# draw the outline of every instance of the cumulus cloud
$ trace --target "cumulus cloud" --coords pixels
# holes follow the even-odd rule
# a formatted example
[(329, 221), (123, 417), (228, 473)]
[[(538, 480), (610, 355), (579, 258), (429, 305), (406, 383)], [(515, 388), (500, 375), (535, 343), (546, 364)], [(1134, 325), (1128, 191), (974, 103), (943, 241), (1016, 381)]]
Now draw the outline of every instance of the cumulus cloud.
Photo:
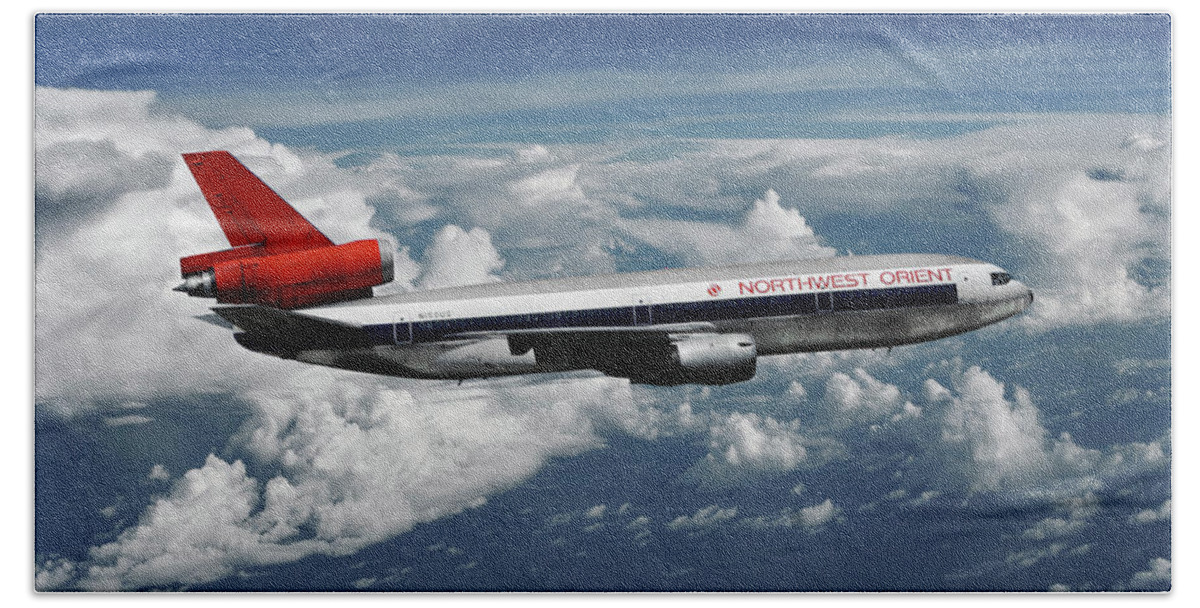
[[(1030, 501), (1062, 511), (1026, 531), (1027, 540), (1048, 540), (1084, 529), (1095, 506), (1095, 493), (1145, 471), (1159, 470), (1170, 462), (1167, 440), (1118, 444), (1101, 448), (1082, 446), (1068, 433), (1049, 433), (1033, 395), (1022, 387), (1009, 387), (978, 366), (963, 367), (961, 361), (929, 367), (942, 381), (929, 378), (918, 384), (919, 394), (907, 394), (905, 390), (866, 371), (866, 366), (883, 367), (867, 355), (817, 354), (795, 356), (792, 371), (806, 378), (826, 376), (824, 394), (818, 401), (799, 394), (795, 380), (776, 385), (770, 402), (776, 414), (707, 412), (709, 453), (686, 473), (685, 479), (712, 488), (784, 473), (809, 471), (840, 459), (866, 457), (872, 448), (891, 449), (915, 442), (922, 447), (914, 452), (903, 448), (893, 477), (905, 485), (888, 497), (909, 507), (922, 506), (946, 494), (974, 496), (983, 501)], [(792, 409), (801, 417), (781, 420), (778, 414)]]
[(1171, 579), (1172, 564), (1170, 560), (1161, 557), (1157, 557), (1149, 561), (1149, 569), (1137, 572), (1132, 576), (1131, 585), (1135, 588), (1157, 588), (1164, 587), (1169, 588)]
[(1169, 521), (1171, 518), (1171, 500), (1167, 499), (1158, 509), (1145, 509), (1138, 512), (1130, 517), (1130, 522), (1144, 525), (1164, 521)]
[(833, 411), (833, 423), (838, 424), (854, 424), (873, 421), (889, 416), (898, 410), (911, 416), (916, 416), (911, 403), (905, 404), (898, 387), (878, 380), (861, 368), (854, 368), (852, 376), (839, 372), (834, 373), (826, 382), (824, 398)]
[[(744, 209), (744, 191), (773, 191), (805, 217), (844, 222), (849, 209), (859, 218), (887, 218), (862, 224), (863, 230), (842, 231), (867, 244), (889, 236), (898, 224), (917, 238), (957, 242), (948, 236), (961, 231), (966, 217), (1000, 245), (993, 249), (1007, 257), (990, 260), (1014, 270), (1039, 293), (1037, 303), (1029, 313), (1033, 327), (1166, 317), (1170, 301), (1170, 120), (1151, 116), (1011, 116), (1004, 124), (953, 137), (933, 139), (713, 140), (679, 151), (668, 161), (641, 167), (623, 163), (606, 166), (590, 185), (633, 194), (624, 196), (589, 190), (589, 197), (607, 200), (660, 201), (706, 216)], [(699, 252), (682, 254), (691, 260), (752, 255), (730, 243), (705, 244), (688, 221), (656, 221), (630, 230), (656, 242), (677, 238), (675, 249), (698, 248)], [(768, 216), (801, 234), (801, 227), (772, 208)], [(748, 236), (726, 222), (722, 231), (709, 233), (728, 238)], [(776, 231), (764, 234), (767, 254), (775, 254)], [(1122, 179), (1093, 179), (1097, 166)], [(828, 243), (840, 249), (857, 247), (857, 242)], [(759, 201), (771, 209), (771, 196)]]
[(35, 589), (42, 591), (56, 590), (71, 580), (76, 576), (76, 564), (70, 560), (59, 558), (39, 560), (35, 568)]
[(1027, 199), (1019, 213), (1025, 234), (1038, 239), (1043, 257), (1049, 264), (1039, 270), (1047, 287), (1039, 290), (1038, 307), (1032, 318), (1046, 324), (1070, 319), (1084, 323), (1096, 321), (1123, 321), (1149, 316), (1166, 316), (1170, 309), (1166, 272), (1169, 254), (1166, 241), (1162, 240), (1167, 225), (1147, 216), (1144, 188), (1141, 184), (1097, 179), (1084, 175), (1077, 175), (1058, 184), (1055, 190), (1042, 193), (1043, 200)]
[[(1162, 443), (1116, 445), (1104, 450), (1080, 446), (1067, 432), (1052, 438), (1040, 420), (1040, 413), (1029, 392), (1019, 387), (1014, 388), (1009, 399), (1003, 384), (977, 366), (955, 373), (952, 390), (931, 379), (925, 381), (926, 412), (933, 411), (944, 451), (941, 457), (975, 492), (1026, 491), (1046, 497), (1084, 496), (1110, 479), (1162, 466), (1167, 462)], [(1056, 488), (1052, 493), (1043, 485), (1052, 484)], [(1056, 523), (1048, 521), (1046, 531)]]
[(686, 531), (700, 531), (714, 527), (733, 520), (737, 515), (738, 510), (736, 507), (722, 508), (714, 504), (699, 510), (691, 516), (679, 516), (666, 525), (667, 529)]
[(1090, 545), (1086, 544), (1072, 547), (1065, 543), (1055, 542), (1046, 546), (1007, 554), (1005, 561), (1009, 565), (1020, 568), (1027, 568), (1045, 560), (1070, 555), (1081, 555), (1090, 551)]
[[(227, 331), (193, 320), (208, 304), (169, 291), (178, 281), (177, 257), (227, 247), (179, 152), (228, 148), (337, 241), (387, 236), (385, 229), (438, 221), (420, 265), (400, 249), (395, 290), (495, 281), (501, 278), (612, 271), (625, 241), (636, 240), (693, 264), (832, 255), (805, 218), (846, 208), (868, 214), (894, 211), (937, 221), (950, 197), (1035, 247), (1032, 281), (1046, 307), (1042, 325), (1161, 315), (1169, 293), (1129, 266), (1160, 255), (1169, 214), (1163, 125), (1149, 119), (1069, 119), (1058, 130), (1025, 123), (942, 140), (698, 141), (666, 160), (620, 161), (633, 144), (513, 147), (511, 157), (433, 156), (417, 162), (387, 153), (360, 167), (339, 168), (333, 156), (270, 144), (247, 129), (214, 130), (152, 108), (153, 94), (37, 90), (37, 407), (67, 414), (87, 408), (113, 409), (182, 395), (222, 393), (250, 408), (251, 415), (222, 457), (175, 477), (170, 494), (154, 501), (137, 524), (93, 551), (87, 562), (41, 560), (38, 588), (66, 585), (102, 589), (199, 583), (245, 568), (279, 563), (314, 554), (341, 555), (474, 505), (536, 472), (548, 459), (598, 447), (612, 431), (648, 439), (674, 433), (697, 433), (710, 452), (691, 472), (707, 484), (790, 473), (821, 462), (814, 446), (848, 445), (870, 428), (905, 425), (928, 442), (922, 487), (983, 492), (1035, 487), (1066, 478), (1075, 495), (1109, 476), (1167, 463), (1166, 441), (1090, 449), (1045, 430), (1032, 397), (975, 367), (926, 384), (917, 396), (866, 372), (874, 353), (826, 353), (766, 359), (761, 373), (803, 368), (777, 400), (781, 407), (805, 403), (807, 411), (735, 412), (680, 391), (632, 392), (626, 382), (602, 377), (499, 381), (451, 389), (304, 366), (236, 348)], [(736, 509), (713, 506), (669, 522), (672, 530), (700, 529), (737, 518)], [(840, 517), (833, 499), (787, 513), (793, 523), (818, 527)], [(1048, 539), (1075, 524), (1070, 514), (1038, 523), (1029, 535)], [(644, 214), (647, 199), (686, 210), (679, 219)], [(1090, 167), (1108, 167), (1120, 180), (1089, 177)], [(123, 412), (112, 421), (150, 422)], [(1058, 222), (1061, 230), (1042, 230), (1038, 223)]]
[(1032, 527), (1025, 530), (1023, 536), (1028, 539), (1037, 540), (1044, 540), (1058, 538), (1073, 535), (1086, 526), (1087, 520), (1081, 517), (1072, 517), (1068, 519), (1056, 517), (1042, 519)]
[(477, 228), (466, 231), (455, 225), (448, 225), (438, 232), (426, 254), (426, 267), (418, 283), (421, 288), (428, 289), (495, 282), (501, 280), (493, 273), (503, 269), (504, 261), (493, 245), (491, 237), (485, 229)]
[(689, 265), (705, 265), (743, 263), (833, 256), (836, 252), (833, 248), (821, 245), (818, 238), (797, 209), (782, 207), (778, 193), (768, 189), (762, 199), (756, 200), (739, 225), (732, 226), (710, 222), (682, 220), (625, 220), (620, 225), (633, 237), (682, 259)]
[(799, 432), (800, 422), (796, 420), (785, 422), (753, 413), (732, 412), (709, 428), (709, 454), (688, 472), (687, 476), (706, 485), (719, 485), (743, 482), (762, 475), (782, 473), (796, 469), (807, 457), (804, 439)]
[[(53, 205), (59, 194), (79, 190), (103, 191), (106, 204), (90, 209), (87, 221), (40, 231), (37, 240), (36, 394), (40, 405), (65, 413), (129, 401), (148, 401), (169, 395), (235, 391), (268, 376), (287, 376), (295, 367), (231, 347), (228, 332), (191, 318), (206, 311), (207, 303), (170, 291), (178, 281), (178, 257), (229, 247), (178, 153), (227, 148), (281, 192), (335, 241), (384, 235), (368, 226), (372, 213), (327, 160), (298, 156), (282, 146), (272, 145), (245, 129), (210, 130), (175, 116), (150, 111), (154, 95), (39, 89), (37, 93), (37, 149), (43, 169), (38, 175), (39, 206)], [(108, 155), (91, 156), (92, 147), (99, 145), (133, 163), (149, 158), (170, 159), (169, 170), (150, 180), (130, 180), (117, 193), (109, 182), (97, 183), (113, 159)]]
[(815, 534), (830, 524), (844, 521), (843, 512), (830, 498), (820, 503), (797, 509), (788, 508), (774, 514), (738, 518), (738, 507), (721, 508), (714, 504), (701, 509), (691, 516), (679, 516), (666, 525), (668, 529), (676, 531), (687, 531), (694, 534), (707, 532), (719, 526), (733, 526), (758, 530), (783, 529), (799, 529)]
[(953, 483), (954, 478), (966, 484), (970, 491), (1015, 499), (1020, 496), (1045, 501), (1067, 512), (1067, 518), (1048, 518), (1026, 532), (1026, 538), (1045, 539), (1073, 532), (1081, 528), (1094, 511), (1097, 491), (1130, 476), (1165, 467), (1169, 461), (1166, 441), (1120, 443), (1103, 449), (1080, 446), (1068, 432), (1052, 437), (1040, 420), (1040, 413), (1030, 393), (1018, 386), (1011, 390), (1012, 398), (1006, 397), (1005, 385), (978, 367), (972, 366), (953, 375), (950, 389), (932, 379), (925, 380), (924, 390), (927, 401), (922, 419), (940, 434), (940, 449), (934, 453), (945, 471), (953, 471), (953, 477), (945, 477), (934, 483)]
[[(251, 391), (256, 413), (233, 443), (274, 477), (267, 479), (250, 478), (243, 463), (210, 456), (203, 467), (186, 472), (168, 495), (155, 501), (134, 526), (109, 543), (93, 549), (84, 574), (73, 584), (88, 589), (139, 588), (208, 582), (245, 568), (275, 564), (314, 554), (345, 555), (429, 521), (483, 504), (487, 495), (513, 485), (532, 474), (549, 458), (572, 454), (601, 445), (596, 426), (577, 404), (590, 402), (596, 410), (627, 397), (628, 384), (610, 378), (560, 384), (556, 387), (512, 386), (502, 390), (465, 389), (418, 393), (376, 385), (332, 381), (331, 371), (287, 390)], [(543, 402), (552, 416), (524, 406), (531, 397)], [(591, 519), (604, 516), (602, 504), (585, 514)]]
[(797, 521), (803, 526), (807, 528), (818, 528), (827, 524), (834, 520), (840, 513), (840, 509), (835, 506), (831, 499), (827, 499), (822, 503), (800, 509), (797, 515)]
[(826, 499), (824, 502), (798, 509), (789, 508), (775, 515), (742, 518), (737, 521), (738, 524), (755, 529), (799, 528), (812, 533), (818, 532), (831, 523), (844, 521), (841, 508), (836, 506), (831, 499)]
[[(659, 413), (631, 402), (628, 382), (600, 377), (488, 383), (487, 387), (410, 391), (403, 382), (294, 364), (238, 349), (227, 331), (192, 319), (208, 304), (169, 291), (178, 280), (177, 257), (228, 247), (178, 152), (228, 148), (336, 241), (384, 235), (369, 225), (375, 213), (365, 202), (374, 186), (356, 181), (362, 174), (337, 168), (330, 158), (271, 145), (244, 129), (213, 131), (172, 116), (149, 112), (153, 95), (38, 90), (38, 144), (65, 146), (42, 159), (56, 168), (39, 172), (39, 191), (50, 197), (88, 188), (103, 192), (86, 222), (38, 234), (37, 407), (67, 415), (85, 408), (126, 409), (123, 405), (198, 393), (224, 393), (249, 406), (252, 414), (229, 448), (244, 459), (209, 458), (203, 467), (186, 472), (117, 539), (95, 548), (85, 563), (45, 562), (39, 569), (39, 589), (63, 585), (96, 589), (159, 587), (212, 581), (241, 568), (281, 563), (313, 554), (341, 555), (408, 530), (414, 525), (482, 504), (486, 495), (514, 484), (536, 471), (547, 459), (603, 445), (602, 434), (615, 430), (654, 436)], [(486, 230), (448, 226), (439, 233), (420, 272), (423, 287), (492, 280), (503, 263)], [(131, 181), (118, 193), (107, 183), (94, 183), (108, 157), (88, 159), (86, 143), (107, 142), (104, 149), (133, 157), (156, 154), (175, 159), (167, 180)], [(127, 414), (111, 418), (113, 424), (149, 423), (149, 416)], [(62, 167), (67, 152), (80, 168), (78, 177)], [(266, 477), (251, 478), (242, 461), (251, 460)], [(156, 466), (149, 478), (162, 482), (167, 470)], [(402, 277), (409, 283), (416, 277), (411, 261)]]
[[(1004, 386), (978, 367), (971, 367), (960, 378), (959, 396), (950, 398), (941, 435), (946, 443), (962, 446), (969, 456), (969, 461), (976, 475), (976, 486), (985, 489), (996, 489), (1006, 483), (1019, 483), (1028, 478), (1045, 476), (1050, 465), (1045, 449), (1046, 433), (1038, 419), (1038, 412), (1027, 392), (1017, 389), (1014, 402), (1004, 399)], [(946, 391), (933, 380), (927, 380), (927, 394), (945, 395)]]

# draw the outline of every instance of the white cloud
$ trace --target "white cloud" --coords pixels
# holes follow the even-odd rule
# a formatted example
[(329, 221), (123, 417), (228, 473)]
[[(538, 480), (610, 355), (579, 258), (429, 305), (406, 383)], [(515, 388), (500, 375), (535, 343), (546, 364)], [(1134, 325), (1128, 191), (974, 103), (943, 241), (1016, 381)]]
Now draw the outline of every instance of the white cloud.
[[(309, 156), (302, 160), (284, 147), (269, 144), (246, 129), (210, 130), (180, 118), (151, 111), (152, 94), (69, 91), (39, 88), (37, 94), (38, 207), (56, 204), (82, 219), (66, 223), (50, 222), (37, 236), (36, 394), (40, 405), (65, 413), (126, 401), (146, 401), (170, 395), (235, 391), (268, 376), (288, 376), (296, 367), (231, 347), (230, 333), (191, 318), (206, 312), (207, 303), (170, 291), (178, 281), (178, 257), (229, 247), (178, 153), (227, 148), (289, 198), (332, 238), (344, 240), (382, 235), (367, 225), (372, 213), (357, 194), (347, 193), (330, 162)], [(114, 155), (131, 164), (150, 158), (163, 158), (164, 168), (154, 179), (130, 181), (117, 190), (104, 179)], [(102, 191), (105, 204), (76, 207), (62, 192)], [(92, 156), (92, 147), (103, 144), (110, 154)], [(344, 215), (332, 212), (332, 200)]]
[[(971, 367), (960, 378), (959, 396), (951, 398), (944, 420), (942, 438), (946, 443), (962, 446), (967, 453), (976, 478), (975, 483), (980, 489), (995, 490), (1006, 484), (1023, 482), (1031, 478), (1046, 476), (1050, 465), (1045, 448), (1046, 432), (1038, 420), (1038, 412), (1027, 392), (1017, 389), (1015, 402), (1004, 399), (1004, 385), (977, 367)], [(940, 395), (945, 391), (933, 386), (927, 392)]]
[(1135, 587), (1158, 587), (1162, 584), (1169, 584), (1171, 580), (1172, 568), (1172, 561), (1158, 556), (1150, 561), (1148, 570), (1139, 571), (1134, 574), (1130, 583)]
[(737, 515), (737, 507), (721, 508), (716, 505), (710, 505), (699, 510), (691, 516), (679, 516), (666, 525), (667, 529), (690, 531), (701, 530), (714, 527), (732, 521)]
[[(706, 213), (728, 213), (746, 204), (737, 195), (747, 189), (772, 190), (806, 217), (881, 217), (918, 219), (929, 234), (959, 229), (955, 222), (965, 217), (990, 224), (993, 237), (1013, 253), (1013, 258), (989, 260), (1007, 266), (1022, 262), (1020, 279), (1032, 285), (1039, 296), (1026, 321), (1033, 327), (1165, 317), (1169, 311), (1170, 287), (1166, 282), (1170, 244), (1170, 145), (1169, 119), (1150, 116), (1010, 116), (1005, 124), (947, 139), (708, 140), (663, 162), (644, 167), (609, 166), (595, 183), (647, 200), (661, 201)], [(699, 230), (705, 222), (646, 222), (638, 229), (652, 244), (672, 239), (689, 261), (752, 255), (723, 240), (747, 235), (721, 223), (712, 231)], [(886, 222), (864, 222), (865, 229), (890, 233)], [(591, 198), (622, 201), (621, 196), (588, 190)], [(764, 236), (767, 254), (775, 253), (770, 232)], [(775, 212), (780, 225), (798, 227)], [(879, 240), (863, 231), (863, 241)], [(834, 244), (843, 249), (856, 243)]]
[(738, 525), (760, 530), (798, 527), (812, 533), (818, 532), (830, 523), (844, 521), (842, 509), (836, 506), (831, 499), (826, 499), (823, 503), (797, 509), (788, 508), (776, 514), (744, 518), (737, 520)]
[(1068, 519), (1053, 517), (1043, 519), (1032, 527), (1024, 531), (1023, 536), (1028, 539), (1037, 540), (1044, 540), (1069, 536), (1078, 532), (1088, 523), (1084, 519)]
[(438, 232), (432, 244), (426, 252), (426, 268), (418, 283), (421, 288), (428, 289), (495, 282), (501, 280), (493, 273), (503, 268), (504, 261), (496, 250), (487, 231), (476, 227), (467, 232), (455, 225), (448, 225)]
[(917, 497), (909, 501), (906, 505), (915, 507), (928, 504), (936, 498), (941, 495), (941, 492), (934, 490), (928, 490), (923, 492)]
[(800, 509), (797, 515), (797, 521), (806, 528), (818, 528), (827, 524), (834, 520), (834, 518), (842, 511), (834, 505), (831, 499), (826, 499), (823, 503), (806, 507)]
[(40, 561), (36, 564), (35, 573), (35, 589), (39, 591), (48, 591), (58, 589), (71, 580), (76, 576), (76, 564), (68, 560), (59, 558)]
[(169, 473), (167, 470), (162, 464), (154, 464), (147, 476), (147, 479), (158, 481), (167, 481), (170, 477)]
[(1111, 321), (1123, 321), (1168, 315), (1170, 310), (1169, 286), (1163, 277), (1161, 285), (1152, 289), (1138, 282), (1136, 274), (1138, 264), (1148, 257), (1164, 258), (1168, 252), (1162, 233), (1167, 226), (1145, 219), (1145, 188), (1136, 183), (1097, 181), (1081, 174), (1068, 179), (1054, 191), (1045, 193), (1045, 200), (1027, 199), (1019, 213), (1024, 234), (1039, 239), (1049, 265), (1040, 269), (1043, 287), (1038, 290), (1038, 306), (1031, 311), (1033, 321), (1044, 323)]
[(274, 552), (260, 548), (254, 530), (238, 524), (245, 522), (255, 507), (258, 498), (254, 480), (246, 477), (244, 465), (239, 461), (229, 464), (211, 455), (203, 468), (190, 470), (174, 488), (170, 496), (156, 501), (143, 516), (141, 524), (122, 533), (116, 541), (94, 548), (89, 566), (81, 585), (92, 590), (109, 590), (176, 583), (196, 583), (227, 576), (235, 570), (229, 556), (253, 554), (258, 563), (276, 563), (297, 555), (294, 549), (276, 547)]
[(1167, 499), (1158, 509), (1146, 509), (1142, 510), (1130, 517), (1130, 522), (1138, 524), (1149, 524), (1163, 521), (1167, 521), (1171, 519), (1171, 500)]
[[(602, 377), (499, 381), (452, 389), (304, 366), (247, 352), (233, 344), (229, 332), (191, 319), (209, 304), (169, 291), (178, 282), (177, 257), (228, 247), (178, 152), (228, 148), (337, 241), (376, 236), (366, 195), (377, 187), (361, 173), (338, 170), (328, 157), (296, 154), (258, 139), (248, 130), (211, 131), (182, 120), (147, 112), (151, 95), (78, 93), (39, 89), (39, 146), (58, 142), (65, 147), (48, 160), (57, 170), (39, 172), (39, 191), (49, 198), (73, 190), (113, 190), (97, 180), (87, 157), (67, 154), (76, 141), (109, 141), (120, 154), (160, 154), (174, 164), (165, 183), (139, 184), (88, 208), (89, 221), (38, 235), (37, 404), (65, 414), (94, 406), (121, 410), (126, 403), (144, 403), (173, 395), (222, 392), (245, 402), (254, 413), (230, 445), (234, 452), (252, 460), (270, 478), (250, 479), (241, 463), (214, 458), (178, 478), (170, 495), (151, 504), (137, 524), (93, 552), (87, 563), (47, 565), (38, 584), (107, 588), (174, 585), (213, 580), (242, 568), (280, 563), (316, 553), (339, 555), (408, 530), (412, 525), (480, 505), (484, 496), (525, 479), (548, 459), (603, 445), (599, 433), (614, 430), (656, 437), (663, 416), (651, 407), (632, 403), (627, 382)], [(503, 263), (486, 230), (448, 226), (427, 251), (422, 286), (490, 280)], [(85, 170), (80, 179), (61, 167), (73, 163)], [(401, 279), (409, 283), (416, 276), (410, 259)], [(162, 480), (167, 470), (155, 467), (150, 478)], [(123, 414), (116, 422), (145, 422)]]
[[(510, 386), (501, 390), (465, 389), (417, 393), (380, 386), (331, 381), (331, 372), (317, 372), (295, 387), (250, 392), (256, 412), (234, 443), (266, 470), (279, 471), (268, 480), (250, 479), (241, 461), (230, 463), (211, 455), (203, 468), (186, 472), (169, 495), (150, 506), (138, 522), (114, 541), (93, 550), (85, 573), (75, 584), (89, 589), (133, 588), (212, 581), (243, 568), (281, 563), (313, 554), (344, 555), (408, 530), (415, 525), (483, 504), (480, 497), (512, 486), (532, 474), (549, 458), (573, 454), (602, 444), (586, 411), (576, 404), (620, 400), (628, 385), (606, 378), (544, 386)], [(543, 401), (547, 412), (524, 406), (532, 397)], [(602, 505), (587, 511), (590, 518), (604, 515)]]
[(827, 381), (825, 387), (825, 400), (832, 409), (834, 424), (853, 424), (878, 420), (904, 408), (904, 402), (898, 387), (879, 381), (861, 368), (854, 368), (853, 377), (837, 371)]
[(902, 420), (915, 419), (920, 417), (923, 411), (922, 407), (915, 406), (912, 402), (906, 401), (901, 412), (893, 415), (891, 419), (894, 423)]
[(104, 423), (109, 426), (125, 426), (146, 424), (154, 421), (151, 417), (140, 415), (126, 415), (117, 417), (108, 417), (104, 419)]
[[(1047, 324), (1162, 314), (1165, 290), (1130, 287), (1121, 267), (1166, 238), (1150, 208), (1170, 207), (1160, 174), (1168, 150), (1158, 122), (1126, 118), (1104, 127), (1094, 116), (1069, 119), (1064, 127), (1088, 126), (1087, 137), (1027, 124), (929, 142), (892, 140), (728, 142), (699, 140), (667, 161), (611, 162), (635, 144), (514, 148), (511, 159), (431, 157), (415, 162), (388, 154), (362, 168), (338, 169), (331, 156), (269, 144), (247, 129), (214, 130), (151, 108), (152, 94), (37, 90), (37, 207), (52, 206), (55, 220), (37, 229), (37, 406), (63, 413), (198, 394), (231, 394), (254, 412), (229, 448), (265, 475), (252, 480), (240, 462), (215, 458), (176, 479), (171, 495), (157, 501), (116, 540), (96, 549), (88, 563), (54, 562), (38, 566), (39, 588), (68, 583), (103, 588), (210, 580), (228, 572), (320, 554), (339, 555), (410, 529), (412, 525), (479, 505), (483, 497), (525, 479), (551, 458), (600, 446), (609, 431), (650, 439), (673, 433), (707, 432), (711, 453), (693, 469), (706, 480), (742, 480), (814, 466), (814, 444), (833, 445), (864, 427), (832, 424), (835, 416), (935, 430), (928, 458), (939, 459), (931, 486), (945, 491), (960, 482), (980, 492), (1067, 480), (1082, 488), (1109, 474), (1167, 463), (1163, 441), (1091, 450), (1043, 428), (1030, 395), (1017, 389), (1006, 400), (1002, 383), (974, 367), (945, 385), (929, 380), (921, 406), (863, 368), (883, 356), (867, 352), (814, 354), (764, 360), (771, 369), (797, 369), (808, 387), (825, 385), (824, 400), (815, 403), (798, 379), (779, 403), (811, 405), (802, 424), (776, 413), (728, 412), (701, 393), (631, 390), (625, 382), (604, 377), (498, 381), (455, 388), (313, 368), (247, 352), (233, 344), (228, 332), (194, 320), (209, 304), (169, 291), (178, 281), (177, 257), (227, 247), (179, 152), (229, 148), (337, 241), (384, 236), (372, 222), (412, 223), (446, 218), (419, 266), (402, 247), (394, 290), (496, 280), (502, 270), (515, 277), (609, 271), (624, 233), (696, 263), (830, 254), (804, 218), (810, 211), (901, 212), (935, 221), (945, 209), (910, 192), (948, 192), (946, 181), (965, 165), (973, 185), (994, 180), (994, 193), (979, 199), (985, 214), (1038, 247), (1039, 301), (1075, 301), (1079, 319), (1050, 314)], [(661, 220), (631, 214), (640, 199), (662, 201), (726, 220)], [(1032, 229), (1022, 210), (1049, 199), (1062, 231)], [(737, 510), (714, 507), (671, 522), (676, 529), (733, 519)], [(1120, 289), (1150, 302), (1133, 310), (1100, 306), (1109, 289)], [(1123, 169), (1123, 181), (1077, 180), (1089, 166)], [(837, 510), (831, 500), (807, 508), (814, 522)], [(1133, 132), (1145, 134), (1124, 148), (1112, 143)], [(1115, 287), (1083, 275), (1107, 271)], [(1087, 236), (1100, 229), (1112, 231), (1108, 241)], [(1091, 218), (1111, 206), (1114, 221)], [(376, 215), (377, 200), (395, 207)], [(1082, 266), (1066, 258), (1092, 255)]]
[(782, 422), (770, 417), (764, 417), (754, 413), (732, 412), (709, 428), (709, 454), (688, 471), (687, 476), (706, 485), (720, 485), (744, 482), (765, 474), (777, 474), (793, 470), (806, 460), (807, 454), (804, 444), (804, 439), (799, 432), (799, 421)]
[(679, 220), (623, 220), (620, 226), (635, 238), (683, 259), (687, 265), (712, 265), (833, 256), (835, 249), (821, 245), (813, 230), (796, 209), (782, 207), (778, 193), (768, 189), (763, 198), (755, 201), (739, 226), (729, 226), (710, 222)]
[(1069, 551), (1069, 547), (1063, 543), (1052, 543), (1045, 547), (1040, 547), (1023, 551), (1010, 553), (1006, 557), (1006, 563), (1021, 568), (1027, 568), (1043, 560), (1057, 557)]
[[(1012, 399), (1005, 398), (1005, 386), (979, 367), (971, 367), (954, 375), (952, 390), (931, 379), (924, 386), (928, 403), (924, 418), (939, 425), (942, 449), (937, 455), (945, 469), (961, 480), (974, 492), (1002, 492), (1012, 498), (1023, 495), (1040, 500), (1051, 500), (1071, 513), (1071, 519), (1057, 529), (1070, 530), (1083, 525), (1074, 522), (1088, 517), (1094, 507), (1096, 490), (1113, 481), (1138, 472), (1157, 469), (1169, 462), (1164, 441), (1118, 444), (1102, 449), (1082, 447), (1067, 432), (1051, 438), (1040, 420), (1040, 414), (1029, 392), (1019, 387), (1012, 389)], [(1030, 536), (1053, 534), (1057, 522), (1046, 522), (1039, 532), (1030, 532)]]

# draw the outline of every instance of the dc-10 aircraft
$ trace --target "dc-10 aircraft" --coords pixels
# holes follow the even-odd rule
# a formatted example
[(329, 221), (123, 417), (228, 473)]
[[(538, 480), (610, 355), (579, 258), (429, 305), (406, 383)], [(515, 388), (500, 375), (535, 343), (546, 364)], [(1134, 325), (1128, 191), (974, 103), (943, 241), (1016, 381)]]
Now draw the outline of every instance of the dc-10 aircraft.
[(468, 286), (372, 297), (372, 288), (393, 280), (392, 244), (372, 239), (336, 245), (227, 151), (214, 151), (182, 155), (233, 248), (180, 259), (184, 282), (176, 290), (218, 301), (213, 311), (237, 329), (235, 340), (249, 350), (302, 362), (385, 375), (430, 379), (463, 379), (591, 369), (636, 383), (668, 386), (688, 383), (722, 385), (752, 379), (759, 355), (894, 346), (937, 339), (977, 329), (1020, 313), (1033, 302), (1032, 291), (995, 265), (968, 258), (933, 254), (865, 255)]

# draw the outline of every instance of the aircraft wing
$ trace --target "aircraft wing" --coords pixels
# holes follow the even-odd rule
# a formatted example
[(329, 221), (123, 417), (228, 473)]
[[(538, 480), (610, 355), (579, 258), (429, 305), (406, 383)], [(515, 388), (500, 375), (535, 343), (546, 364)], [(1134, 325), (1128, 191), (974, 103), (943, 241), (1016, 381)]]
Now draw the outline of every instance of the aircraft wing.
[(608, 336), (614, 337), (659, 336), (675, 334), (710, 332), (715, 331), (715, 326), (708, 322), (691, 322), (648, 326), (618, 327), (565, 327), (463, 332), (451, 335), (455, 339), (480, 339), (502, 337), (537, 338), (542, 337), (549, 338), (577, 336), (581, 338)]
[(349, 348), (369, 346), (366, 336), (358, 326), (310, 316), (302, 313), (255, 305), (233, 305), (212, 308), (213, 312), (243, 331), (267, 342), (291, 347), (297, 350), (320, 348)]
[(454, 333), (453, 338), (464, 339), (506, 338), (511, 354), (521, 355), (535, 348), (543, 348), (572, 353), (571, 357), (589, 357), (609, 353), (619, 359), (636, 356), (636, 352), (667, 346), (684, 335), (714, 332), (716, 326), (707, 322), (684, 323), (626, 327), (566, 327)]

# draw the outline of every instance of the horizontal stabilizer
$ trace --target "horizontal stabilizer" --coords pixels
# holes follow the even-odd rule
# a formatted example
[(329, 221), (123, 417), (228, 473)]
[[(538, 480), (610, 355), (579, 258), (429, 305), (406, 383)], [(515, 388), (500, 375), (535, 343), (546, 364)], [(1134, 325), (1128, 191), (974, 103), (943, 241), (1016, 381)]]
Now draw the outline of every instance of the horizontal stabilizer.
[(255, 305), (235, 305), (212, 308), (213, 312), (247, 333), (254, 335), (257, 339), (267, 341), (280, 347), (291, 347), (297, 350), (369, 347), (366, 335), (360, 327), (325, 319), (321, 319), (295, 312)]

